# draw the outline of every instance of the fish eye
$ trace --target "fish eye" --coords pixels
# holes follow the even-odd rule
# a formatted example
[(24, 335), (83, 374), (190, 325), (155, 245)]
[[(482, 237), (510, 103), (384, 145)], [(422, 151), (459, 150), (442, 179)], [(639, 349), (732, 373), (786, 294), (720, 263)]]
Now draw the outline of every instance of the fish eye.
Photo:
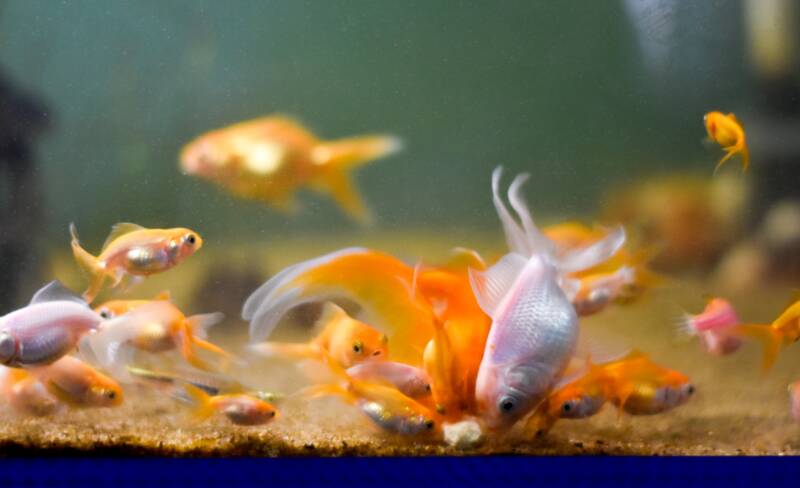
[(356, 341), (353, 345), (353, 350), (354, 352), (359, 354), (362, 353), (363, 349), (363, 343), (360, 341)]
[(0, 335), (0, 362), (6, 362), (12, 359), (14, 355), (16, 347), (15, 342), (12, 336), (5, 332), (1, 332)]
[(695, 387), (691, 384), (688, 384), (685, 391), (689, 396), (693, 395), (695, 391)]
[(562, 411), (566, 413), (570, 412), (572, 409), (572, 402), (568, 401), (567, 401), (562, 404)]
[(506, 396), (502, 398), (499, 403), (500, 410), (504, 413), (509, 413), (514, 410), (516, 406), (516, 402), (514, 398)]
[(100, 316), (105, 319), (108, 319), (112, 317), (111, 311), (105, 308), (102, 308), (99, 313)]
[(269, 416), (270, 418), (274, 418), (276, 415), (276, 411), (273, 410), (269, 412)]
[(105, 394), (106, 397), (110, 400), (112, 400), (116, 398), (116, 392), (112, 390), (108, 390)]
[(425, 384), (424, 388), (426, 392), (431, 392), (432, 389), (430, 384)]
[(434, 427), (434, 421), (430, 419), (427, 419), (424, 424), (426, 429), (428, 430), (432, 430)]
[(187, 241), (190, 245), (194, 245), (196, 242), (196, 236), (193, 234), (188, 234), (188, 235), (186, 238), (186, 243)]

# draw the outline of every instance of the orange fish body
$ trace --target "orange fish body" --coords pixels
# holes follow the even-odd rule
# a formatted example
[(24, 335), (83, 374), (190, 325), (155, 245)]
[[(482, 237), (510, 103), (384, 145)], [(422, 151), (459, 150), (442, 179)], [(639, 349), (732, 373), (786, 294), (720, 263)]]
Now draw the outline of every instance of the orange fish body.
[(412, 285), (413, 269), (398, 259), (386, 254), (361, 248), (352, 248), (339, 251), (295, 265), (286, 269), (264, 284), (249, 297), (244, 306), (242, 316), (250, 322), (251, 339), (258, 342), (263, 341), (271, 332), (285, 313), (298, 304), (334, 298), (347, 298), (361, 306), (367, 321), (385, 332), (391, 345), (391, 355), (393, 360), (416, 366), (422, 364), (422, 353), (428, 341), (433, 335), (433, 324), (430, 309), (422, 298), (412, 296), (409, 292)]
[(781, 348), (797, 341), (800, 337), (800, 300), (791, 303), (772, 324), (742, 324), (735, 327), (734, 331), (741, 336), (759, 341), (763, 348), (762, 370), (766, 372), (773, 366), (780, 352)]
[(199, 388), (188, 384), (184, 386), (186, 391), (198, 405), (195, 411), (195, 416), (200, 420), (206, 419), (216, 412), (223, 413), (233, 424), (244, 426), (262, 425), (271, 421), (278, 417), (278, 411), (273, 405), (255, 396), (246, 393), (228, 394), (211, 396)]
[(736, 154), (741, 154), (743, 170), (746, 172), (749, 166), (749, 150), (745, 138), (745, 132), (743, 127), (733, 113), (725, 114), (715, 111), (707, 113), (704, 117), (704, 122), (708, 136), (712, 140), (720, 145), (726, 151), (726, 155), (720, 160), (715, 168), (715, 172), (729, 159)]
[(332, 141), (322, 141), (294, 120), (283, 116), (269, 116), (239, 123), (201, 135), (183, 148), (180, 157), (180, 164), (183, 171), (218, 184), (240, 197), (266, 202), (280, 209), (289, 210), (294, 208), (294, 192), (303, 186), (329, 193), (350, 216), (359, 221), (368, 221), (370, 215), (349, 177), (349, 173), (354, 167), (398, 151), (400, 142), (392, 136), (370, 135)]
[(85, 363), (72, 356), (65, 356), (50, 365), (32, 370), (34, 375), (47, 389), (52, 395), (70, 406), (80, 408), (105, 407), (112, 407), (119, 406), (123, 400), (123, 393), (119, 384), (113, 379), (101, 373)]
[(122, 315), (131, 311), (154, 300), (165, 301), (170, 301), (170, 296), (169, 292), (162, 292), (151, 300), (141, 300), (137, 299), (129, 300), (109, 300), (94, 308), (95, 312), (105, 319), (110, 319)]
[(603, 372), (612, 380), (612, 391), (609, 400), (619, 409), (633, 415), (650, 415), (664, 412), (685, 403), (694, 392), (694, 387), (686, 376), (679, 372), (662, 367), (654, 362), (641, 352), (635, 351), (624, 358), (602, 366)]
[(350, 404), (356, 407), (379, 427), (390, 432), (407, 435), (416, 435), (427, 434), (438, 431), (440, 426), (436, 415), (427, 407), (400, 392), (397, 388), (385, 384), (352, 379), (333, 359), (326, 355), (326, 362), (334, 374), (341, 380), (342, 384), (317, 385), (307, 388), (299, 394), (304, 397), (311, 398), (329, 395), (338, 396)]
[(132, 223), (122, 223), (114, 225), (98, 257), (91, 255), (80, 246), (75, 226), (71, 223), (70, 230), (72, 239), (71, 244), (74, 256), (78, 264), (90, 277), (90, 286), (83, 295), (87, 302), (93, 301), (107, 279), (112, 280), (112, 287), (118, 286), (124, 277), (129, 276), (135, 280), (170, 269), (189, 257), (202, 247), (202, 240), (196, 232), (185, 228), (159, 229), (147, 229)]
[(50, 415), (58, 411), (63, 406), (54, 396), (50, 394), (42, 383), (36, 377), (26, 370), (17, 368), (3, 368), (2, 377), (0, 381), (0, 390), (12, 408), (19, 413), (38, 417)]
[(280, 356), (313, 359), (322, 359), (323, 351), (335, 360), (342, 368), (348, 368), (366, 361), (384, 360), (388, 359), (388, 337), (376, 329), (365, 323), (350, 317), (343, 309), (331, 302), (326, 302), (321, 315), (317, 323), (323, 327), (322, 331), (308, 343), (303, 344), (271, 342), (265, 342), (252, 345), (250, 349), (264, 356)]

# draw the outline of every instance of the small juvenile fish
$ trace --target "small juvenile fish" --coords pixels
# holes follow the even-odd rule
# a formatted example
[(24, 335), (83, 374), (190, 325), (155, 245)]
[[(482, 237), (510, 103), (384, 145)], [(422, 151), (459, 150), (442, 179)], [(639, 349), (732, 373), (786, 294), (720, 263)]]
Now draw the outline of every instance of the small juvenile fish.
[(434, 414), (425, 406), (402, 393), (396, 388), (383, 384), (353, 379), (329, 356), (325, 355), (326, 363), (334, 374), (340, 379), (342, 384), (315, 385), (300, 391), (298, 395), (304, 398), (313, 398), (332, 395), (340, 397), (350, 404), (356, 407), (379, 427), (390, 432), (406, 435), (419, 435), (433, 432), (439, 427)]
[(138, 307), (154, 301), (170, 301), (171, 297), (169, 291), (164, 291), (155, 296), (152, 300), (124, 300), (126, 299), (111, 300), (107, 301), (96, 307), (94, 309), (100, 316), (107, 320), (124, 314)]
[(789, 385), (788, 389), (790, 397), (790, 412), (792, 416), (795, 421), (800, 422), (800, 380)]
[(372, 218), (348, 175), (353, 169), (375, 159), (390, 155), (399, 150), (401, 145), (398, 139), (392, 136), (376, 135), (363, 136), (331, 141), (322, 141), (297, 122), (282, 116), (269, 116), (240, 123), (203, 134), (183, 148), (180, 157), (180, 165), (184, 173), (194, 175), (222, 186), (235, 195), (264, 202), (284, 211), (295, 210), (294, 193), (301, 188), (308, 188), (329, 194), (348, 215), (357, 221), (366, 222)]
[(42, 383), (28, 371), (15, 368), (3, 368), (0, 379), (0, 390), (12, 408), (19, 413), (38, 417), (51, 415), (59, 411), (63, 406), (55, 397), (50, 394)]
[(680, 327), (685, 334), (692, 336), (697, 336), (705, 350), (712, 355), (724, 356), (735, 352), (740, 349), (744, 342), (744, 337), (739, 328), (740, 321), (733, 306), (726, 300), (721, 298), (711, 298), (701, 313), (693, 315), (685, 314), (681, 322)]
[(251, 350), (263, 356), (283, 356), (313, 359), (321, 359), (321, 351), (325, 351), (339, 363), (342, 367), (347, 368), (366, 361), (385, 360), (388, 355), (388, 337), (368, 324), (352, 318), (340, 307), (331, 302), (326, 302), (321, 315), (317, 322), (317, 327), (322, 327), (322, 331), (308, 343), (291, 343), (263, 342), (249, 346)]
[(101, 373), (82, 361), (72, 356), (65, 356), (52, 364), (32, 369), (31, 373), (42, 383), (51, 394), (69, 406), (78, 408), (111, 407), (119, 406), (123, 401), (123, 392), (118, 383), (111, 378)]
[(202, 239), (196, 232), (185, 228), (157, 229), (148, 229), (132, 223), (119, 223), (114, 225), (98, 256), (91, 255), (80, 246), (75, 225), (70, 223), (71, 244), (74, 257), (78, 264), (90, 277), (90, 284), (83, 296), (87, 302), (92, 302), (102, 288), (107, 279), (111, 280), (112, 288), (117, 287), (127, 275), (135, 282), (147, 276), (165, 271), (175, 266), (193, 254), (202, 247)]
[(398, 389), (403, 394), (418, 401), (431, 397), (431, 380), (425, 370), (402, 363), (390, 361), (371, 361), (361, 363), (346, 369), (347, 375), (354, 379), (371, 382), (379, 382), (384, 381)]
[(623, 293), (626, 288), (636, 283), (636, 269), (625, 266), (613, 272), (606, 272), (589, 275), (578, 279), (579, 286), (574, 296), (571, 300), (579, 316), (588, 316), (602, 311)]
[(223, 413), (233, 424), (244, 426), (262, 425), (271, 421), (278, 416), (278, 411), (273, 405), (255, 396), (246, 393), (218, 395), (214, 396), (191, 384), (187, 384), (183, 387), (189, 395), (198, 405), (195, 411), (195, 416), (201, 420), (207, 419), (216, 412)]
[(48, 364), (57, 360), (75, 348), (83, 335), (99, 327), (102, 318), (89, 308), (87, 304), (57, 281), (52, 281), (35, 293), (29, 305), (0, 317), (0, 364), (13, 367), (25, 367)]
[(651, 415), (665, 412), (683, 404), (694, 394), (695, 390), (688, 377), (677, 371), (665, 368), (655, 363), (644, 354), (638, 351), (634, 351), (622, 359), (602, 366), (603, 373), (611, 379), (613, 387), (609, 400), (619, 409), (633, 415)]
[(726, 155), (718, 162), (715, 168), (715, 172), (729, 159), (736, 154), (741, 154), (743, 171), (746, 172), (749, 166), (749, 152), (745, 137), (745, 132), (743, 127), (733, 113), (725, 114), (719, 112), (713, 111), (704, 115), (704, 123), (709, 138), (721, 146), (726, 151)]
[(86, 339), (86, 345), (98, 362), (116, 378), (122, 381), (128, 381), (130, 377), (126, 368), (131, 362), (132, 348), (152, 352), (161, 352), (177, 349), (186, 361), (199, 369), (209, 369), (208, 365), (197, 355), (196, 348), (200, 348), (216, 354), (226, 361), (234, 359), (231, 355), (217, 346), (205, 340), (207, 329), (225, 318), (221, 313), (195, 315), (187, 318), (172, 302), (155, 300), (140, 306), (125, 314), (104, 322), (101, 328)]

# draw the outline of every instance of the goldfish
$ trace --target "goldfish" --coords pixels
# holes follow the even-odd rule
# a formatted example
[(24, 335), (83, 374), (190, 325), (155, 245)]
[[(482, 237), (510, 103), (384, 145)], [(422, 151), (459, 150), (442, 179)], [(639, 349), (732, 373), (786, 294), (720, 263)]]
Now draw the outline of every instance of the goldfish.
[(196, 386), (189, 384), (183, 386), (189, 395), (198, 405), (194, 414), (198, 419), (203, 420), (218, 412), (223, 413), (233, 424), (244, 426), (262, 425), (271, 421), (278, 417), (278, 410), (271, 404), (253, 395), (245, 393), (217, 395), (212, 396)]
[(571, 300), (579, 316), (587, 316), (599, 312), (604, 309), (618, 297), (622, 294), (625, 287), (635, 283), (636, 271), (630, 267), (624, 266), (613, 272), (601, 273), (586, 276), (578, 280), (579, 284)]
[(413, 278), (413, 268), (390, 255), (363, 248), (346, 248), (287, 267), (264, 283), (247, 298), (242, 309), (242, 318), (250, 323), (250, 342), (262, 342), (270, 335), (280, 320), (291, 309), (302, 304), (337, 298), (347, 299), (359, 305), (365, 322), (379, 328), (387, 335), (393, 360), (416, 366), (420, 365), (422, 351), (433, 334), (432, 312), (424, 299), (411, 293)]
[(760, 342), (763, 348), (762, 370), (765, 372), (770, 369), (777, 359), (781, 348), (793, 343), (800, 339), (800, 301), (795, 297), (786, 309), (771, 324), (744, 324), (737, 326), (737, 332), (745, 337), (754, 339)]
[(102, 319), (99, 315), (90, 309), (87, 303), (67, 289), (59, 281), (52, 281), (35, 293), (29, 305), (0, 317), (0, 364), (13, 367), (27, 367), (52, 363), (74, 349), (85, 334), (99, 327)]
[(50, 394), (42, 383), (28, 371), (15, 368), (3, 368), (0, 374), (0, 391), (14, 410), (22, 414), (40, 417), (50, 415), (59, 411), (63, 405), (54, 396)]
[(94, 308), (94, 309), (102, 318), (107, 320), (126, 313), (142, 305), (144, 305), (152, 301), (170, 301), (171, 297), (169, 291), (164, 291), (155, 296), (152, 300), (109, 300)]
[(326, 302), (317, 324), (322, 327), (322, 331), (307, 344), (298, 344), (267, 342), (251, 345), (250, 349), (262, 355), (284, 355), (308, 358), (320, 358), (321, 350), (324, 350), (342, 366), (348, 368), (365, 361), (378, 360), (386, 358), (388, 354), (388, 337), (368, 324), (352, 318), (340, 307), (331, 302)]
[(790, 396), (790, 412), (792, 416), (795, 421), (800, 422), (800, 381), (793, 383), (789, 385), (788, 389)]
[(310, 386), (298, 392), (299, 396), (305, 398), (315, 398), (321, 396), (338, 396), (357, 408), (374, 423), (379, 427), (390, 432), (406, 435), (417, 435), (435, 432), (438, 427), (438, 423), (433, 412), (424, 405), (405, 395), (397, 389), (385, 384), (359, 380), (352, 378), (338, 365), (334, 359), (323, 353), (327, 365), (342, 384), (323, 384)]
[(81, 268), (90, 278), (90, 284), (83, 296), (87, 302), (92, 302), (108, 278), (112, 281), (112, 288), (117, 287), (125, 277), (130, 276), (134, 284), (147, 276), (165, 271), (177, 265), (200, 249), (203, 243), (201, 237), (194, 231), (184, 228), (158, 229), (148, 229), (133, 223), (119, 223), (114, 225), (98, 256), (91, 255), (80, 246), (75, 225), (70, 223), (71, 245), (75, 260)]
[(726, 151), (726, 155), (718, 162), (715, 168), (715, 172), (729, 159), (736, 154), (740, 154), (742, 162), (743, 171), (746, 172), (749, 166), (749, 150), (745, 138), (745, 131), (742, 125), (733, 113), (724, 114), (720, 112), (713, 111), (704, 115), (704, 123), (709, 139), (718, 144)]
[(349, 175), (352, 170), (372, 160), (390, 155), (401, 148), (400, 140), (393, 136), (377, 135), (360, 136), (332, 141), (322, 141), (300, 124), (285, 116), (274, 115), (243, 122), (203, 134), (185, 146), (181, 151), (180, 164), (183, 172), (218, 184), (237, 196), (264, 202), (284, 211), (292, 211), (297, 207), (293, 196), (298, 189), (306, 187), (329, 195), (351, 218), (363, 223), (371, 221), (371, 215), (358, 193)]
[(613, 382), (612, 393), (609, 400), (619, 409), (633, 415), (650, 415), (665, 412), (683, 404), (695, 393), (695, 388), (687, 376), (677, 371), (665, 368), (655, 363), (644, 353), (635, 350), (623, 358), (603, 366), (603, 372)]
[(72, 356), (65, 356), (50, 365), (31, 369), (32, 373), (46, 388), (51, 394), (67, 405), (78, 408), (107, 407), (119, 406), (123, 401), (123, 392), (119, 384), (111, 378), (101, 373), (82, 361)]
[(407, 364), (391, 361), (371, 361), (360, 363), (350, 367), (346, 371), (347, 375), (353, 379), (377, 383), (386, 382), (408, 397), (421, 402), (430, 397), (432, 392), (431, 379), (425, 370)]
[(740, 322), (735, 310), (727, 300), (720, 298), (711, 298), (701, 313), (693, 315), (685, 314), (679, 326), (684, 333), (691, 336), (697, 336), (705, 350), (711, 354), (721, 356), (727, 355), (737, 351), (744, 344), (744, 336), (740, 334), (738, 326)]
[(104, 322), (100, 330), (88, 337), (83, 349), (93, 355), (102, 366), (118, 379), (126, 381), (130, 378), (126, 368), (131, 361), (132, 349), (138, 349), (150, 352), (159, 352), (177, 349), (186, 361), (190, 364), (201, 369), (209, 369), (208, 365), (197, 355), (196, 348), (209, 351), (219, 356), (226, 362), (234, 359), (231, 355), (217, 346), (205, 340), (207, 329), (224, 319), (221, 313), (204, 314), (187, 317), (174, 305), (168, 301), (156, 300), (140, 306), (125, 314)]

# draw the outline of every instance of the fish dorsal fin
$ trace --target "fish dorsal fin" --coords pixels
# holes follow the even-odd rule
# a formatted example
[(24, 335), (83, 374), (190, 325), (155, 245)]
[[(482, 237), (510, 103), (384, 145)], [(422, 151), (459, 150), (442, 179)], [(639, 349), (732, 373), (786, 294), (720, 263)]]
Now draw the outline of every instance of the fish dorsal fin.
[(502, 257), (495, 265), (484, 271), (469, 270), (469, 277), (472, 290), (481, 309), (488, 315), (493, 317), (496, 309), (501, 300), (506, 296), (527, 263), (527, 259), (519, 254), (510, 253)]
[(324, 304), (320, 315), (313, 327), (315, 329), (323, 329), (332, 321), (348, 315), (340, 306), (339, 306), (334, 303), (329, 301)]
[(102, 249), (104, 250), (115, 240), (121, 236), (135, 231), (144, 230), (145, 228), (137, 224), (126, 222), (121, 222), (113, 225), (111, 231), (103, 244)]
[(486, 265), (483, 259), (477, 251), (462, 247), (456, 247), (451, 250), (449, 256), (444, 265), (448, 269), (460, 270), (466, 268), (472, 268), (478, 270), (486, 270)]
[(32, 298), (30, 304), (34, 304), (55, 301), (70, 301), (86, 305), (86, 303), (83, 299), (67, 288), (57, 280), (53, 280), (44, 286), (35, 293)]
[(740, 121), (738, 119), (735, 115), (734, 113), (728, 113), (727, 115), (731, 120), (740, 125), (741, 125)]
[(591, 268), (606, 261), (614, 255), (625, 243), (626, 236), (623, 226), (618, 226), (609, 231), (603, 238), (591, 244), (572, 251), (558, 259), (558, 267), (560, 272), (565, 273), (577, 272), (582, 270)]

